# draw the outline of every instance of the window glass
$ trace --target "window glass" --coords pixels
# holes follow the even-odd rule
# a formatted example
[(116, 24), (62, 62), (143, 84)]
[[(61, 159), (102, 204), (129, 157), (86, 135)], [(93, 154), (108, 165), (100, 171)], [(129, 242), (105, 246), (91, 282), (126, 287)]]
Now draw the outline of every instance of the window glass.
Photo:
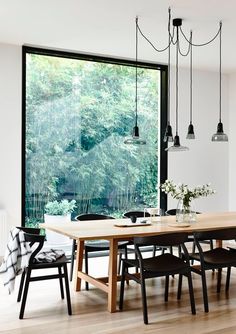
[(111, 215), (115, 217), (122, 217), (123, 213), (130, 210), (136, 210), (159, 205), (158, 192), (159, 179), (160, 175), (159, 168), (160, 163), (158, 154), (160, 126), (160, 70), (144, 67), (138, 67), (138, 121), (140, 136), (146, 139), (147, 144), (140, 146), (127, 145), (123, 142), (131, 134), (135, 119), (135, 66), (126, 65), (38, 54), (27, 52), (26, 59), (25, 144), (25, 190), (24, 213), (26, 225), (34, 225), (43, 221), (44, 207), (47, 202), (60, 199), (76, 200), (76, 208), (73, 215), (84, 213), (101, 213)]

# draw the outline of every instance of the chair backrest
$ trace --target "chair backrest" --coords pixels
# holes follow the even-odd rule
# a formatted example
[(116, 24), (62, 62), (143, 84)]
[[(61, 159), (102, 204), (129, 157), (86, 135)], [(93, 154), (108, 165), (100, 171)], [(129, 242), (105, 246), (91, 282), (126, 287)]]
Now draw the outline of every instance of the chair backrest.
[[(175, 216), (176, 214), (176, 209), (170, 209), (168, 210), (164, 213), (168, 216), (170, 215), (173, 216), (171, 215)], [(196, 214), (201, 214), (201, 212), (196, 212)]]
[(181, 247), (185, 255), (185, 258), (188, 259), (189, 257), (187, 249), (184, 243), (188, 241), (188, 233), (182, 232), (184, 233), (170, 233), (153, 236), (138, 237), (134, 237), (134, 240), (135, 250), (137, 254), (139, 259), (142, 260), (142, 253), (140, 247), (147, 246), (158, 246), (160, 247), (177, 246)]
[(138, 246), (149, 246), (153, 245), (166, 247), (169, 246), (177, 246), (184, 243), (189, 240), (188, 239), (188, 234), (184, 232), (185, 233), (172, 233), (162, 234), (154, 236), (136, 237), (134, 237), (134, 244)]
[(147, 212), (146, 211), (144, 216), (144, 211), (130, 211), (123, 214), (125, 215), (122, 215), (126, 218), (137, 217), (135, 218), (150, 217), (150, 214)]
[(175, 215), (176, 215), (176, 209), (170, 209), (166, 211), (165, 214), (168, 215), (172, 215), (170, 216)]
[(82, 214), (75, 217), (75, 219), (80, 221), (95, 220), (111, 219), (115, 219), (116, 218), (109, 216), (100, 214), (90, 213), (92, 214), (88, 213), (86, 214)]
[(195, 240), (199, 241), (204, 240), (229, 240), (236, 239), (236, 228), (226, 228), (224, 229), (220, 229), (208, 231), (204, 231), (194, 232), (194, 236)]
[(29, 259), (29, 265), (31, 265), (34, 261), (35, 256), (38, 254), (43, 247), (45, 239), (45, 236), (41, 235), (40, 234), (40, 229), (38, 228), (19, 227), (18, 227), (16, 227), (24, 232), (25, 242), (29, 242), (31, 248), (34, 244), (38, 244), (37, 245), (33, 251)]

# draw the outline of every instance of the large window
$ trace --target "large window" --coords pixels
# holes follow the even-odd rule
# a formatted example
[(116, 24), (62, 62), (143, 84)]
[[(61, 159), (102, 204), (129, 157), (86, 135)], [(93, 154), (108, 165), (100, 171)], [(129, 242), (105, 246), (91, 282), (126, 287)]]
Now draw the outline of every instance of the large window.
[(120, 218), (125, 211), (160, 205), (158, 187), (161, 177), (165, 179), (166, 167), (166, 156), (163, 152), (160, 139), (162, 126), (166, 120), (160, 114), (165, 115), (166, 101), (165, 87), (166, 67), (139, 63), (138, 74), (138, 122), (141, 136), (146, 139), (148, 145), (140, 146), (125, 145), (124, 140), (130, 135), (134, 125), (135, 107), (135, 63), (96, 57), (89, 57), (66, 53), (23, 47), (23, 202), (23, 224), (34, 225), (43, 221), (44, 206), (49, 200), (76, 199), (76, 214), (89, 212), (108, 214)]

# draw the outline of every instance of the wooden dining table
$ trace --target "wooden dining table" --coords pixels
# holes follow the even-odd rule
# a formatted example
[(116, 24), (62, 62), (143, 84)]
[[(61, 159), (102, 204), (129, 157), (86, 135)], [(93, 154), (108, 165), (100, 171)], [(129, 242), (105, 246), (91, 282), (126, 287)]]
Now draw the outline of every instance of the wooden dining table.
[[(236, 212), (220, 212), (218, 213), (205, 213), (197, 215), (197, 221), (187, 226), (175, 223), (175, 216), (154, 217), (150, 222), (150, 218), (146, 218), (147, 223), (140, 226), (137, 224), (132, 224), (129, 219), (121, 219), (81, 221), (76, 221), (64, 223), (41, 223), (40, 227), (62, 234), (71, 238), (77, 240), (77, 250), (75, 270), (76, 272), (74, 282), (74, 287), (76, 291), (80, 291), (81, 287), (81, 280), (87, 281), (108, 294), (108, 312), (116, 312), (117, 294), (117, 283), (118, 279), (117, 272), (118, 241), (131, 240), (136, 236), (149, 236), (177, 232), (186, 232), (191, 234), (195, 231), (222, 229), (232, 227), (236, 227)], [(109, 262), (108, 277), (93, 277), (83, 272), (82, 269), (84, 249), (84, 243), (89, 240), (100, 240), (103, 239), (110, 241)]]

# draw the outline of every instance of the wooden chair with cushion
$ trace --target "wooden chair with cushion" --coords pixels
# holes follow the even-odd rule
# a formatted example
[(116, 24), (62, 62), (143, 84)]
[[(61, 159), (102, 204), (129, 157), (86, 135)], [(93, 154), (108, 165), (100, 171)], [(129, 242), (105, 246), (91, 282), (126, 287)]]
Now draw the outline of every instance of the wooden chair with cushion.
[[(40, 229), (29, 228), (23, 227), (17, 227), (25, 232), (25, 241), (30, 243), (31, 248), (34, 245), (32, 253), (30, 257), (28, 266), (23, 272), (21, 278), (17, 300), (18, 303), (22, 299), (19, 317), (21, 319), (23, 319), (28, 292), (30, 282), (46, 280), (51, 279), (59, 279), (60, 290), (61, 294), (61, 298), (64, 299), (64, 295), (63, 280), (64, 279), (66, 293), (68, 314), (71, 315), (72, 313), (68, 278), (67, 267), (68, 260), (64, 255), (53, 262), (36, 262), (35, 258), (42, 248), (44, 244), (45, 236), (39, 235)], [(51, 269), (54, 268), (58, 270), (58, 274), (45, 274), (31, 277), (32, 272), (41, 269), (45, 270), (47, 269)]]
[(194, 237), (195, 243), (199, 253), (190, 254), (190, 258), (200, 262), (200, 270), (198, 267), (192, 266), (192, 271), (197, 274), (201, 275), (202, 281), (202, 286), (205, 312), (209, 312), (208, 299), (207, 288), (206, 271), (209, 270), (218, 269), (217, 288), (217, 292), (220, 292), (221, 284), (221, 280), (222, 268), (227, 268), (226, 287), (227, 292), (229, 288), (231, 268), (236, 266), (236, 256), (235, 251), (221, 247), (216, 247), (208, 251), (204, 251), (201, 246), (201, 242), (204, 240), (227, 240), (236, 239), (236, 228), (228, 228), (222, 229), (209, 231), (195, 232)]
[[(147, 278), (162, 277), (166, 277), (165, 292), (165, 301), (169, 300), (168, 299), (169, 275), (173, 275), (178, 274), (186, 276), (188, 278), (189, 290), (192, 314), (196, 314), (193, 289), (192, 285), (191, 268), (189, 261), (188, 252), (184, 244), (188, 239), (187, 233), (172, 233), (168, 234), (164, 234), (156, 236), (140, 237), (135, 237), (134, 239), (135, 251), (137, 255), (137, 259), (122, 259), (123, 264), (122, 269), (122, 273), (119, 308), (123, 310), (124, 288), (125, 279), (132, 279), (141, 285), (142, 300), (143, 308), (143, 315), (144, 323), (148, 325), (148, 320), (147, 303), (145, 282)], [(169, 247), (176, 245), (179, 246), (183, 251), (186, 257), (181, 258), (169, 253), (165, 253), (157, 256), (147, 258), (143, 258), (142, 253), (140, 248), (144, 246)], [(130, 273), (128, 269), (134, 266), (140, 270), (140, 276), (135, 273)], [(181, 298), (181, 286), (179, 283), (177, 298)]]
[[(85, 253), (84, 252), (85, 268), (85, 273), (88, 274), (88, 261), (89, 253), (93, 253), (97, 252), (99, 256), (99, 252), (104, 252), (102, 253), (109, 251), (110, 245), (109, 246), (109, 241), (105, 240), (99, 240), (97, 241), (88, 241), (86, 242), (84, 247)], [(99, 220), (104, 220), (113, 219), (115, 218), (110, 216), (104, 215), (91, 213), (91, 214), (87, 213), (89, 214), (84, 214), (78, 215), (75, 219), (80, 221)], [(121, 259), (123, 253), (127, 258), (127, 250), (126, 245), (127, 247), (128, 242), (124, 241), (118, 243), (119, 259), (119, 269), (120, 267)], [(74, 263), (76, 250), (77, 250), (76, 240), (73, 240), (72, 246), (71, 261), (70, 280), (72, 280), (73, 274)], [(86, 290), (89, 290), (89, 285), (87, 281), (86, 284)]]

